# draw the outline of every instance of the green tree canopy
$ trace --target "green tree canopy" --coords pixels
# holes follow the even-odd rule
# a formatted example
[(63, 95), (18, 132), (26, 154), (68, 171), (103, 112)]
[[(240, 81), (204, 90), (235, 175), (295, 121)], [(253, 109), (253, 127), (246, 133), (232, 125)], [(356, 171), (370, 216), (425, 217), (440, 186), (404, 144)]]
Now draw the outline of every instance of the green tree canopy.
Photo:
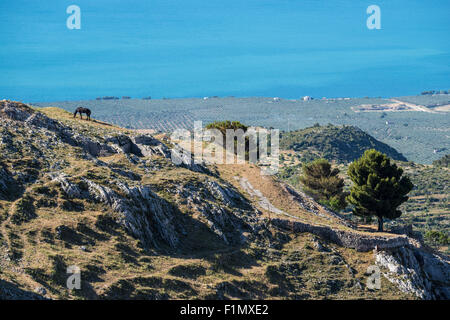
[(409, 178), (403, 175), (403, 170), (395, 164), (391, 164), (391, 159), (385, 155), (373, 149), (365, 151), (361, 158), (350, 164), (348, 171), (350, 177), (354, 184), (351, 189), (350, 195), (347, 198), (348, 202), (354, 205), (353, 213), (357, 215), (365, 217), (372, 216), (376, 216), (378, 220), (378, 230), (383, 232), (383, 218), (394, 219), (401, 216), (401, 211), (397, 209), (402, 203), (408, 200), (407, 194), (412, 190), (413, 186)]
[[(241, 129), (245, 133), (250, 128), (243, 124), (238, 121), (231, 121), (227, 120), (225, 121), (217, 121), (210, 123), (205, 126), (206, 129), (217, 129), (222, 133), (223, 137), (222, 144), (225, 148), (226, 144), (227, 129), (237, 130)], [(245, 136), (245, 160), (249, 160), (250, 145), (250, 140), (248, 136)], [(258, 160), (259, 159), (258, 148), (258, 141), (253, 140), (255, 148), (256, 148), (255, 152)], [(234, 139), (234, 148), (236, 154), (237, 152), (237, 144), (238, 142), (236, 136)], [(270, 135), (268, 138), (270, 144)]]
[(231, 129), (235, 130), (242, 129), (245, 133), (249, 127), (237, 121), (231, 121), (227, 120), (225, 121), (217, 121), (210, 123), (206, 125), (206, 129), (217, 129), (221, 131), (224, 136), (226, 135), (226, 131), (227, 129)]
[(345, 195), (343, 191), (344, 184), (344, 180), (338, 176), (339, 172), (338, 168), (332, 168), (331, 164), (325, 159), (318, 159), (303, 166), (303, 174), (300, 178), (300, 180), (304, 186), (305, 191), (315, 199), (329, 206), (333, 209), (338, 211), (346, 207)]

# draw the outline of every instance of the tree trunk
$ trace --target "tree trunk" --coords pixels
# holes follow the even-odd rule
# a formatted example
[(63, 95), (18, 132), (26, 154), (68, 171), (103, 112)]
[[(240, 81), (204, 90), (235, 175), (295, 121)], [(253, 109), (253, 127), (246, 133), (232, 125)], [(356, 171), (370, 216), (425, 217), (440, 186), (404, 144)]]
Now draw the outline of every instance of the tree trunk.
[(383, 232), (383, 217), (378, 217), (378, 230), (379, 232)]

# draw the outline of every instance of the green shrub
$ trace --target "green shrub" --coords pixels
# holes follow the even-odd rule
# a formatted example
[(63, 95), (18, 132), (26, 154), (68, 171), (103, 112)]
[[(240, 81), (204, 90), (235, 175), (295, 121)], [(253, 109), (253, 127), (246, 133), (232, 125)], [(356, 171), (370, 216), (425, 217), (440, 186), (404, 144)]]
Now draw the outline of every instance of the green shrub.
[(440, 231), (434, 230), (428, 230), (427, 232), (426, 230), (424, 237), (425, 239), (433, 244), (438, 245), (448, 245), (450, 244), (450, 240), (449, 236), (445, 233)]
[(343, 191), (344, 185), (344, 180), (339, 177), (339, 170), (336, 168), (333, 169), (330, 163), (325, 159), (318, 159), (303, 166), (303, 175), (299, 178), (304, 187), (304, 190), (316, 200), (336, 211), (340, 211), (346, 207), (346, 203), (345, 199), (346, 195)]

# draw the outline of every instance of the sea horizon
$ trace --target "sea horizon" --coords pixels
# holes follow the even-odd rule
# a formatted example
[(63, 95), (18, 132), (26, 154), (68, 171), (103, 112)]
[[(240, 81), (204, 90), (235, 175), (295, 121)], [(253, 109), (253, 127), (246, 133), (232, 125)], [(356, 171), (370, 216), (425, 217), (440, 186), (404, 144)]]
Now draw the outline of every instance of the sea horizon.
[[(127, 2), (99, 0), (95, 2), (84, 0), (75, 2), (81, 12), (81, 29), (68, 29), (66, 25), (68, 3), (13, 1), (7, 0), (0, 3), (0, 40), (2, 44), (0, 55), (0, 98), (27, 101), (68, 101), (92, 99), (99, 96), (121, 96), (163, 98), (176, 98), (216, 96), (299, 98), (303, 96), (324, 97), (388, 97), (414, 95), (426, 90), (450, 90), (450, 82), (449, 3), (398, 0), (369, 2), (333, 1), (248, 0), (212, 1), (189, 0), (182, 3), (171, 0), (146, 2), (138, 0)], [(379, 6), (381, 14), (381, 28), (372, 30), (367, 27), (367, 7), (373, 4)]]

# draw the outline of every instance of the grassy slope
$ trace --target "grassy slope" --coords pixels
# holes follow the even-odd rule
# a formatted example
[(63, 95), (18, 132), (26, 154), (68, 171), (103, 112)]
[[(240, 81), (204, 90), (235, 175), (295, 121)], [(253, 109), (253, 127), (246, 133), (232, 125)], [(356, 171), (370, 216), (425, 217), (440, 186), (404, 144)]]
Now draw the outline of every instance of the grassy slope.
[[(294, 235), (271, 229), (274, 242), (270, 244), (251, 243), (241, 247), (225, 246), (210, 230), (196, 213), (181, 204), (177, 204), (183, 216), (192, 217), (186, 227), (188, 233), (181, 249), (172, 251), (145, 250), (139, 241), (129, 235), (111, 219), (107, 207), (91, 201), (67, 199), (57, 183), (51, 182), (46, 174), (57, 162), (74, 181), (86, 177), (100, 183), (119, 176), (108, 168), (93, 166), (92, 162), (81, 157), (79, 148), (57, 144), (53, 150), (43, 150), (45, 156), (36, 163), (36, 182), (30, 183), (18, 198), (0, 201), (0, 271), (2, 279), (24, 290), (31, 291), (40, 286), (47, 290), (47, 297), (56, 298), (253, 298), (295, 299), (378, 298), (388, 299), (412, 298), (404, 295), (383, 278), (381, 291), (371, 291), (365, 287), (367, 266), (374, 263), (372, 254), (330, 245), (330, 252), (318, 252), (314, 246), (314, 237), (308, 234)], [(175, 204), (177, 200), (169, 191), (174, 186), (189, 180), (201, 182), (205, 175), (173, 166), (162, 158), (154, 157), (150, 161), (161, 169), (147, 173), (127, 160), (120, 154), (100, 159), (117, 167), (132, 171), (142, 176), (142, 183), (149, 185), (162, 197)], [(245, 176), (277, 206), (301, 217), (311, 218), (311, 214), (293, 206), (280, 191), (273, 179), (260, 177), (252, 166), (244, 165), (237, 167), (217, 168), (221, 179), (236, 183), (232, 177), (238, 175)], [(33, 158), (31, 150), (39, 147), (38, 140), (46, 138), (38, 133), (30, 133), (18, 127), (12, 142), (20, 152), (2, 151), (5, 156), (2, 161), (8, 168), (29, 168)], [(100, 136), (126, 130), (103, 123), (74, 120), (70, 113), (53, 108), (40, 111), (87, 134)], [(82, 291), (70, 291), (65, 288), (66, 268), (70, 265), (80, 266), (82, 276)], [(36, 216), (23, 223), (15, 224), (10, 218), (20, 212), (25, 198), (30, 199)], [(355, 286), (356, 281), (360, 281), (362, 288)], [(354, 276), (349, 270), (348, 266), (354, 269)]]

